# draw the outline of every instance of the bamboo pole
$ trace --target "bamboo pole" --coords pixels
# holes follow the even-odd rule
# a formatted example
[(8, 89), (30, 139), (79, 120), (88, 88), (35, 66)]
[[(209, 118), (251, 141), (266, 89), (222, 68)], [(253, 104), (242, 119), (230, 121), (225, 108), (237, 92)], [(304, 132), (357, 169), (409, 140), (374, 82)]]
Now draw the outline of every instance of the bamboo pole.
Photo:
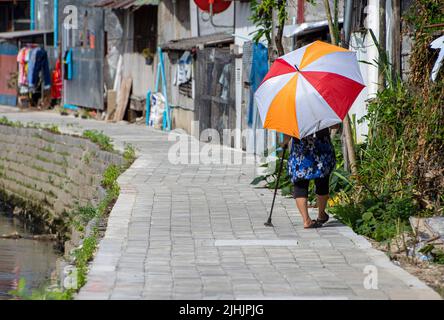
[(336, 33), (334, 29), (331, 12), (330, 5), (328, 0), (323, 0), (326, 13), (328, 22), (330, 36), (331, 38), (331, 43), (335, 45), (339, 44), (338, 43), (336, 37)]

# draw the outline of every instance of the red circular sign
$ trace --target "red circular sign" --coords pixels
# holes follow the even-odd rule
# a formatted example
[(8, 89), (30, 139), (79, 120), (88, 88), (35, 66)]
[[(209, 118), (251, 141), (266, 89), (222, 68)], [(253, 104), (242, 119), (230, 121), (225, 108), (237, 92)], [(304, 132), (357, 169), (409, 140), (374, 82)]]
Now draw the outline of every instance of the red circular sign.
[[(224, 11), (230, 6), (231, 2), (232, 1), (218, 0), (213, 0), (213, 13), (219, 13)], [(194, 0), (194, 1), (199, 8), (204, 11), (209, 12), (210, 12), (210, 4), (211, 0)]]

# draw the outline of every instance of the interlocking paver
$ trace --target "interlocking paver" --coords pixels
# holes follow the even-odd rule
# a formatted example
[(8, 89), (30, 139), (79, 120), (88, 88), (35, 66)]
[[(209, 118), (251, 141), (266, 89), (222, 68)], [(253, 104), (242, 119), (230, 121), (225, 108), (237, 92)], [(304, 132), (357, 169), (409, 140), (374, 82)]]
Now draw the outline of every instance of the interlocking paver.
[[(106, 232), (91, 266), (87, 284), (81, 289), (78, 299), (398, 299), (440, 298), (435, 292), (419, 280), (393, 264), (384, 254), (376, 250), (362, 237), (358, 236), (349, 228), (332, 219), (323, 229), (305, 231), (293, 200), (277, 195), (273, 218), (274, 228), (268, 228), (263, 225), (272, 202), (272, 194), (270, 190), (253, 187), (250, 183), (256, 173), (254, 162), (237, 165), (213, 164), (173, 164), (168, 161), (168, 150), (171, 144), (166, 133), (141, 126), (108, 123), (65, 117), (52, 113), (11, 113), (3, 114), (12, 120), (58, 124), (63, 131), (69, 132), (93, 129), (101, 130), (112, 138), (117, 147), (122, 148), (125, 143), (132, 143), (138, 150), (138, 159), (119, 179), (121, 194), (110, 215)], [(378, 269), (378, 290), (364, 288), (364, 268), (370, 264)], [(245, 159), (251, 159), (241, 152), (235, 151)], [(217, 246), (224, 241), (231, 245)]]

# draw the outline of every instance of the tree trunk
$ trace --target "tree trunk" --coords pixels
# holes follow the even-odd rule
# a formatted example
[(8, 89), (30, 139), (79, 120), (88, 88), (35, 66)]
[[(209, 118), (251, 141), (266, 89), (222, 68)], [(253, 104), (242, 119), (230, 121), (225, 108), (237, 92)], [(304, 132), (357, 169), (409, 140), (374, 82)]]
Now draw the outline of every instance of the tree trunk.
[[(379, 39), (378, 39), (381, 52), (385, 53), (386, 51), (386, 12), (385, 8), (386, 4), (386, 0), (379, 0)], [(385, 66), (383, 64), (383, 58), (381, 54), (379, 56), (379, 61), (380, 63), (378, 67), (378, 82), (379, 90), (383, 90), (385, 86), (385, 77), (384, 70)]]
[(271, 66), (274, 62), (277, 57), (276, 54), (276, 41), (277, 43), (275, 31), (276, 31), (276, 10), (273, 6), (271, 15), (272, 19), (271, 34), (271, 40), (269, 43), (268, 49), (269, 59), (269, 65)]
[(391, 51), (393, 70), (393, 80), (396, 76), (401, 74), (401, 24), (400, 17), (401, 19), (400, 12), (400, 0), (392, 0), (393, 18), (392, 28), (391, 32), (392, 36), (392, 53)]
[[(347, 161), (347, 157), (349, 163), (352, 175), (357, 176), (357, 169), (355, 152), (354, 148), (354, 144), (350, 122), (350, 119), (347, 113), (344, 118), (343, 123), (344, 135), (344, 139), (346, 143), (347, 151), (344, 155), (344, 160)], [(334, 26), (331, 13), (329, 2), (328, 0), (324, 0), (324, 4), (326, 12), (331, 38), (331, 43), (334, 45), (338, 45), (334, 30)], [(345, 46), (345, 43), (342, 44)]]
[[(275, 42), (278, 55), (279, 56), (281, 56), (285, 54), (285, 53), (282, 41), (283, 36), (283, 32), (285, 23), (285, 21), (282, 21), (278, 23), (277, 34), (276, 32)], [(286, 1), (284, 0), (279, 0), (278, 3), (278, 8), (282, 8), (281, 7), (286, 5)]]

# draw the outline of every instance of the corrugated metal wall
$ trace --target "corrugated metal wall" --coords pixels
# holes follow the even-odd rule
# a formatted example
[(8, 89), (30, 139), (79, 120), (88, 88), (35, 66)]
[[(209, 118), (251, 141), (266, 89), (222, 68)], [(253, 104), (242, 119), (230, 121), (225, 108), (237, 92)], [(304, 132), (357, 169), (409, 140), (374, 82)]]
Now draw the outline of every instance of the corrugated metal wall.
[[(62, 47), (63, 56), (67, 50), (72, 49), (73, 65), (73, 76), (71, 80), (64, 80), (64, 103), (66, 104), (101, 110), (104, 110), (104, 13), (102, 9), (96, 8), (78, 6), (78, 12), (79, 24), (77, 29), (63, 30)], [(94, 35), (94, 40), (85, 36), (85, 34)]]

